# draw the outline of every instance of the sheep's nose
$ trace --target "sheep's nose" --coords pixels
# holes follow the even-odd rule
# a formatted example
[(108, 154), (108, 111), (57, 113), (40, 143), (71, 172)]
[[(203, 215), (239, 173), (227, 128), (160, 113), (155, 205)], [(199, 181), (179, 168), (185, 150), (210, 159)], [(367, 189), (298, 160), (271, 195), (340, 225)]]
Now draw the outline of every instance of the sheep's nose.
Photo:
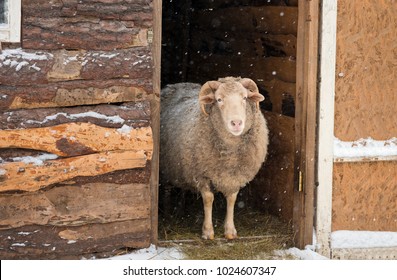
[(232, 127), (235, 128), (239, 128), (242, 124), (242, 120), (232, 120), (231, 123)]

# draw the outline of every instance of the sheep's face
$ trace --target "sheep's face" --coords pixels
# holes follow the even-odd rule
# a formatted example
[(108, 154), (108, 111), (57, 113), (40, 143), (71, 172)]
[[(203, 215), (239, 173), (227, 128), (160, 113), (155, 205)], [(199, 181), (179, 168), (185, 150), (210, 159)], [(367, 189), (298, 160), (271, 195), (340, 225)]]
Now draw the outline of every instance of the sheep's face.
[(215, 104), (219, 109), (226, 128), (230, 133), (236, 136), (241, 135), (244, 130), (246, 122), (246, 110), (248, 94), (246, 89), (242, 85), (238, 83), (233, 83), (231, 84), (221, 84), (217, 91), (216, 91), (214, 95), (215, 99)]
[(239, 136), (243, 133), (246, 126), (247, 110), (248, 102), (252, 101), (257, 102), (264, 100), (264, 98), (258, 91), (256, 84), (250, 79), (228, 78), (217, 81), (211, 81), (206, 83), (202, 88), (200, 92), (200, 97), (199, 97), (203, 112), (208, 115), (204, 108), (207, 103), (217, 107), (223, 121), (226, 130), (235, 136)]

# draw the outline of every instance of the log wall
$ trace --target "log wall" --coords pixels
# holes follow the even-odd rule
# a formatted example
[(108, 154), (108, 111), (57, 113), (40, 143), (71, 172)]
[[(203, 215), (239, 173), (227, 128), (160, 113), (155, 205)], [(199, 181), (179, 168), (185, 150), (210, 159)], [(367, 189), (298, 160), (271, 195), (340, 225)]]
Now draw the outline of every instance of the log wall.
[(83, 255), (106, 252), (125, 247), (139, 248), (148, 246), (152, 241), (154, 228), (152, 200), (154, 192), (150, 181), (153, 152), (152, 107), (155, 97), (153, 87), (153, 59), (152, 50), (147, 33), (153, 26), (153, 1), (124, 0), (120, 1), (95, 0), (83, 1), (66, 0), (46, 1), (22, 0), (22, 44), (4, 45), (0, 58), (0, 259), (78, 258)]
[[(396, 116), (397, 110), (396, 102), (397, 74), (396, 38), (397, 30), (397, 23), (396, 19), (397, 7), (395, 1), (373, 1), (341, 0), (338, 3), (335, 108), (335, 136), (344, 141), (352, 141), (370, 137), (376, 140), (387, 140), (397, 136)], [(378, 161), (374, 158), (367, 162), (344, 162), (334, 164), (332, 230), (354, 230), (397, 231), (397, 211), (396, 180), (397, 176), (396, 161)]]

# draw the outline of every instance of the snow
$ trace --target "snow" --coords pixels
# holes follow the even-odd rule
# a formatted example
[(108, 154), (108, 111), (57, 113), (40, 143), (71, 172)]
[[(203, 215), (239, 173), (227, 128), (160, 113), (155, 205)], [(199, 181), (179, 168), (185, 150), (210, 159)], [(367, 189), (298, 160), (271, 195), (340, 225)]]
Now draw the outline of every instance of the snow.
[[(107, 258), (107, 260), (179, 260), (184, 259), (184, 255), (178, 248), (174, 247), (158, 247), (157, 249), (155, 245), (151, 245), (149, 248), (137, 250), (131, 253)], [(326, 260), (327, 258), (315, 252), (310, 248), (313, 246), (308, 246), (303, 250), (296, 248), (290, 248), (286, 250), (278, 250), (274, 252), (276, 256), (283, 258), (287, 258), (291, 256), (297, 259), (304, 260)]]
[(58, 156), (54, 154), (43, 153), (43, 154), (33, 157), (34, 156), (16, 157), (12, 158), (12, 161), (17, 162), (22, 162), (26, 164), (30, 164), (31, 163), (35, 165), (43, 165), (46, 160), (52, 160), (58, 158)]
[(16, 49), (9, 49), (3, 50), (0, 54), (0, 67), (7, 66), (11, 68), (15, 68), (15, 71), (20, 71), (24, 66), (29, 66), (29, 69), (33, 69), (40, 72), (40, 68), (36, 66), (36, 61), (30, 66), (31, 61), (48, 60), (54, 56), (50, 53), (42, 52), (43, 51), (30, 53), (24, 51), (20, 48)]
[(44, 120), (40, 121), (31, 120), (27, 120), (26, 123), (33, 124), (42, 124), (52, 120), (56, 120), (59, 116), (62, 116), (72, 120), (79, 118), (90, 117), (98, 119), (103, 119), (107, 121), (107, 122), (116, 123), (123, 123), (126, 121), (117, 115), (113, 116), (108, 116), (95, 112), (89, 111), (89, 112), (74, 114), (62, 113), (58, 113), (54, 115), (46, 116)]
[(343, 230), (339, 231), (331, 232), (331, 248), (344, 248), (348, 249), (353, 248), (376, 248), (393, 247), (397, 247), (397, 232), (390, 232), (368, 231), (350, 231)]
[(176, 260), (183, 259), (183, 255), (181, 251), (180, 251), (176, 248), (168, 248), (160, 247), (156, 248), (156, 246), (152, 244), (150, 247), (143, 249), (137, 250), (131, 253), (113, 257), (107, 259), (110, 260)]
[(381, 141), (372, 139), (372, 138), (361, 139), (354, 141), (342, 141), (337, 138), (334, 139), (334, 158), (347, 158), (370, 157), (380, 157), (397, 156), (397, 137), (390, 138), (392, 139)]
[(305, 246), (307, 247), (303, 250), (301, 250), (295, 247), (284, 250), (275, 251), (276, 255), (282, 257), (286, 256), (291, 255), (297, 259), (304, 260), (327, 260), (329, 259), (311, 250), (309, 246)]
[(127, 125), (123, 125), (121, 128), (117, 129), (117, 132), (123, 135), (129, 136), (131, 132), (133, 129), (133, 128)]

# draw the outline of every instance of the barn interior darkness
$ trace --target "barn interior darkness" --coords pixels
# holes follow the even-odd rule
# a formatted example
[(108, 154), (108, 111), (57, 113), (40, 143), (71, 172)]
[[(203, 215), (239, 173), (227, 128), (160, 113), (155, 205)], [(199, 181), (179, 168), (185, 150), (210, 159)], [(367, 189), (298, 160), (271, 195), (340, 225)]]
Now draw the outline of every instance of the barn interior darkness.
[[(256, 179), (241, 191), (236, 208), (247, 204), (254, 209), (275, 215), (287, 223), (292, 221), (294, 173), (294, 125), (296, 81), (296, 49), (298, 18), (298, 0), (199, 0), (195, 1), (165, 0), (163, 4), (162, 33), (162, 53), (161, 86), (181, 82), (194, 82), (202, 84), (210, 80), (215, 80), (220, 77), (231, 76), (249, 77), (256, 82), (261, 92), (266, 98), (261, 107), (269, 126), (270, 134), (269, 154), (266, 163), (258, 174)], [(171, 206), (161, 198), (164, 192), (160, 192), (160, 219), (162, 208), (176, 209), (181, 205)], [(201, 199), (195, 199), (201, 204)]]

